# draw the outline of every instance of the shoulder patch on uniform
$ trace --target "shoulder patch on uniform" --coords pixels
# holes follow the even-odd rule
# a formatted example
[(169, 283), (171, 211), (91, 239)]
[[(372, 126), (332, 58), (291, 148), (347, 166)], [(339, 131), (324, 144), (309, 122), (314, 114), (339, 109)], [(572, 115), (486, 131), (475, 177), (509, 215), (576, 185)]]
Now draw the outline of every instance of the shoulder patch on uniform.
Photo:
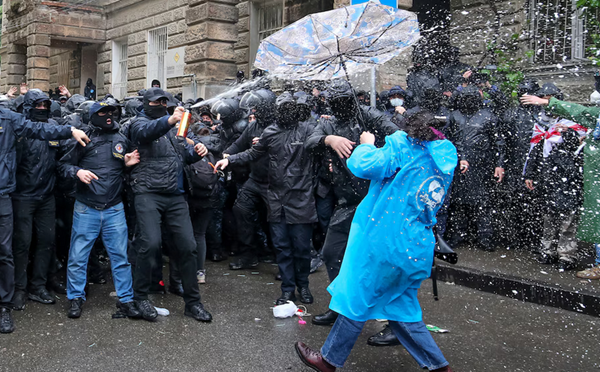
[(115, 146), (115, 150), (120, 154), (122, 154), (124, 150), (123, 145), (121, 143), (117, 143)]

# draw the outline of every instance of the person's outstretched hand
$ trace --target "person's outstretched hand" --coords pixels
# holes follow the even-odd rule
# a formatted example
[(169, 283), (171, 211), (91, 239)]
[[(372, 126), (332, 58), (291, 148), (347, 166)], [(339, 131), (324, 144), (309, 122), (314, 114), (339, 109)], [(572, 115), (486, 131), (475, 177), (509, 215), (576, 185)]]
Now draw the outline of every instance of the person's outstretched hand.
[(520, 99), (521, 103), (524, 105), (532, 105), (545, 106), (549, 104), (549, 100), (535, 96), (531, 95), (523, 95)]
[(87, 146), (85, 145), (90, 142), (90, 140), (86, 133), (81, 130), (73, 128), (72, 133), (73, 138), (76, 139), (83, 147)]
[(130, 153), (125, 154), (124, 160), (126, 167), (130, 167), (139, 163), (140, 161), (140, 156), (138, 151), (136, 148), (136, 150)]
[(70, 92), (66, 86), (62, 85), (60, 87), (59, 85), (59, 90), (60, 94), (69, 98), (71, 97), (71, 93)]
[(337, 154), (341, 158), (349, 158), (353, 149), (353, 147), (356, 143), (349, 140), (344, 137), (332, 135), (330, 135), (325, 138), (324, 144), (332, 148)]
[(219, 170), (224, 170), (229, 164), (229, 160), (227, 159), (223, 159), (219, 161), (218, 161), (215, 166), (214, 169), (214, 173), (218, 173)]
[(371, 133), (366, 131), (362, 133), (360, 139), (361, 144), (370, 144), (374, 145), (375, 143), (375, 136)]

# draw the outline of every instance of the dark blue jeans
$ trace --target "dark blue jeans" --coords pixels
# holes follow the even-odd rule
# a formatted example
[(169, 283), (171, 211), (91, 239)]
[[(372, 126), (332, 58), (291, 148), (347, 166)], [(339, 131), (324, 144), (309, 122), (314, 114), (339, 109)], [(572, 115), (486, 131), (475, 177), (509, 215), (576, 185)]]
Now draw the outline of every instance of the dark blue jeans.
[(130, 264), (127, 257), (127, 251), (128, 235), (123, 203), (104, 210), (97, 210), (77, 201), (74, 208), (73, 226), (67, 273), (67, 296), (70, 301), (76, 298), (85, 298), (84, 290), (86, 283), (87, 266), (91, 250), (97, 238), (101, 236), (110, 259), (114, 283), (118, 298), (122, 303), (133, 302), (132, 273)]
[(310, 264), (311, 258), (310, 252), (311, 248), (312, 224), (287, 224), (283, 215), (280, 223), (270, 223), (271, 235), (282, 280), (281, 288), (283, 292), (293, 292), (296, 287), (301, 288), (308, 287), (309, 283)]
[[(426, 368), (432, 370), (442, 368), (448, 365), (441, 351), (433, 339), (425, 324), (421, 321), (412, 323), (390, 321), (389, 323), (394, 333), (400, 342), (417, 362), (421, 368)], [(339, 368), (343, 367), (357, 339), (361, 333), (364, 326), (365, 322), (354, 321), (340, 314), (329, 335), (321, 351), (323, 358), (332, 365)]]

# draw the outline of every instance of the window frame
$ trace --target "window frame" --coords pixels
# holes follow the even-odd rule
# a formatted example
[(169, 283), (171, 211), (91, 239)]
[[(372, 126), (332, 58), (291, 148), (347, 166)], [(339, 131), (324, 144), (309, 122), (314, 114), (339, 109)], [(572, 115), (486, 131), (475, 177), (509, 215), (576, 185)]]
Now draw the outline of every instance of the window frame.
[[(163, 89), (167, 89), (167, 80), (166, 76), (167, 68), (168, 36), (168, 29), (166, 25), (148, 30), (148, 36), (147, 41), (148, 45), (146, 71), (146, 85), (149, 89), (153, 80), (159, 80)], [(151, 54), (158, 45), (158, 47), (155, 55)], [(156, 37), (160, 38), (164, 36), (164, 40), (155, 40)], [(161, 69), (161, 56), (162, 58), (162, 74), (160, 73)], [(156, 64), (156, 69), (150, 67), (154, 64)], [(160, 46), (164, 46), (164, 50), (160, 50)], [(165, 31), (160, 33), (158, 32), (164, 30)]]

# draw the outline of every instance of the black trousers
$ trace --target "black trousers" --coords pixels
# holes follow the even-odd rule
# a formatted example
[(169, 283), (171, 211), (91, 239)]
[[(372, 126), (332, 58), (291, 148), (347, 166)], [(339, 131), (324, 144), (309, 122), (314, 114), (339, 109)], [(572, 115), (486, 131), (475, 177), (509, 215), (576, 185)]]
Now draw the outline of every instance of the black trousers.
[(348, 240), (349, 231), (340, 231), (333, 229), (328, 229), (321, 255), (325, 263), (329, 279), (331, 283), (338, 275), (340, 271)]
[(66, 264), (69, 255), (71, 236), (71, 231), (73, 223), (73, 218), (75, 198), (66, 196), (61, 193), (56, 195), (56, 242), (56, 257), (61, 261)]
[(193, 232), (197, 248), (197, 270), (205, 270), (205, 265), (207, 250), (206, 235), (209, 224), (213, 215), (213, 209), (209, 207), (208, 200), (206, 203), (206, 207), (200, 207), (200, 200), (190, 201), (190, 212), (193, 229)]
[(250, 260), (256, 257), (265, 250), (266, 243), (263, 237), (256, 233), (262, 229), (261, 224), (267, 209), (267, 187), (259, 185), (250, 178), (244, 185), (239, 192), (233, 210), (238, 231), (238, 253), (242, 258)]
[(332, 188), (323, 198), (317, 195), (315, 195), (316, 206), (318, 222), (317, 229), (315, 229), (313, 236), (313, 244), (316, 251), (321, 251), (325, 243), (326, 236), (328, 232), (329, 223), (334, 211), (336, 202), (333, 190)]
[(161, 222), (166, 230), (171, 234), (174, 243), (176, 264), (179, 269), (184, 292), (184, 301), (188, 307), (200, 303), (200, 295), (196, 275), (197, 257), (196, 244), (193, 235), (188, 205), (183, 195), (161, 194), (136, 194), (135, 201), (135, 206), (137, 218), (137, 236), (134, 242), (136, 254), (136, 264), (134, 276), (134, 299), (139, 300), (147, 300), (152, 280), (153, 269), (162, 263), (157, 262), (157, 254), (161, 248)]
[(464, 240), (468, 235), (471, 225), (474, 224), (477, 230), (477, 235), (479, 243), (486, 246), (492, 244), (493, 236), (492, 213), (492, 208), (486, 202), (479, 205), (459, 204), (451, 204), (450, 215), (452, 229), (449, 231), (451, 244), (457, 245)]
[(10, 307), (14, 293), (14, 265), (12, 253), (13, 219), (13, 215), (12, 202), (9, 196), (0, 196), (0, 307)]
[(279, 223), (270, 223), (271, 233), (277, 256), (277, 261), (282, 279), (281, 289), (285, 292), (293, 292), (296, 287), (301, 288), (308, 287), (309, 283), (310, 265), (311, 258), (310, 253), (311, 248), (312, 224), (287, 224), (284, 215)]
[(50, 264), (55, 246), (55, 195), (50, 195), (40, 200), (30, 199), (13, 199), (14, 228), (13, 237), (13, 254), (15, 270), (15, 290), (26, 291), (28, 283), (28, 277), (27, 272), (33, 235), (35, 230), (36, 241), (33, 246), (34, 250), (31, 268), (31, 279), (29, 283), (29, 290), (43, 289), (46, 285)]

